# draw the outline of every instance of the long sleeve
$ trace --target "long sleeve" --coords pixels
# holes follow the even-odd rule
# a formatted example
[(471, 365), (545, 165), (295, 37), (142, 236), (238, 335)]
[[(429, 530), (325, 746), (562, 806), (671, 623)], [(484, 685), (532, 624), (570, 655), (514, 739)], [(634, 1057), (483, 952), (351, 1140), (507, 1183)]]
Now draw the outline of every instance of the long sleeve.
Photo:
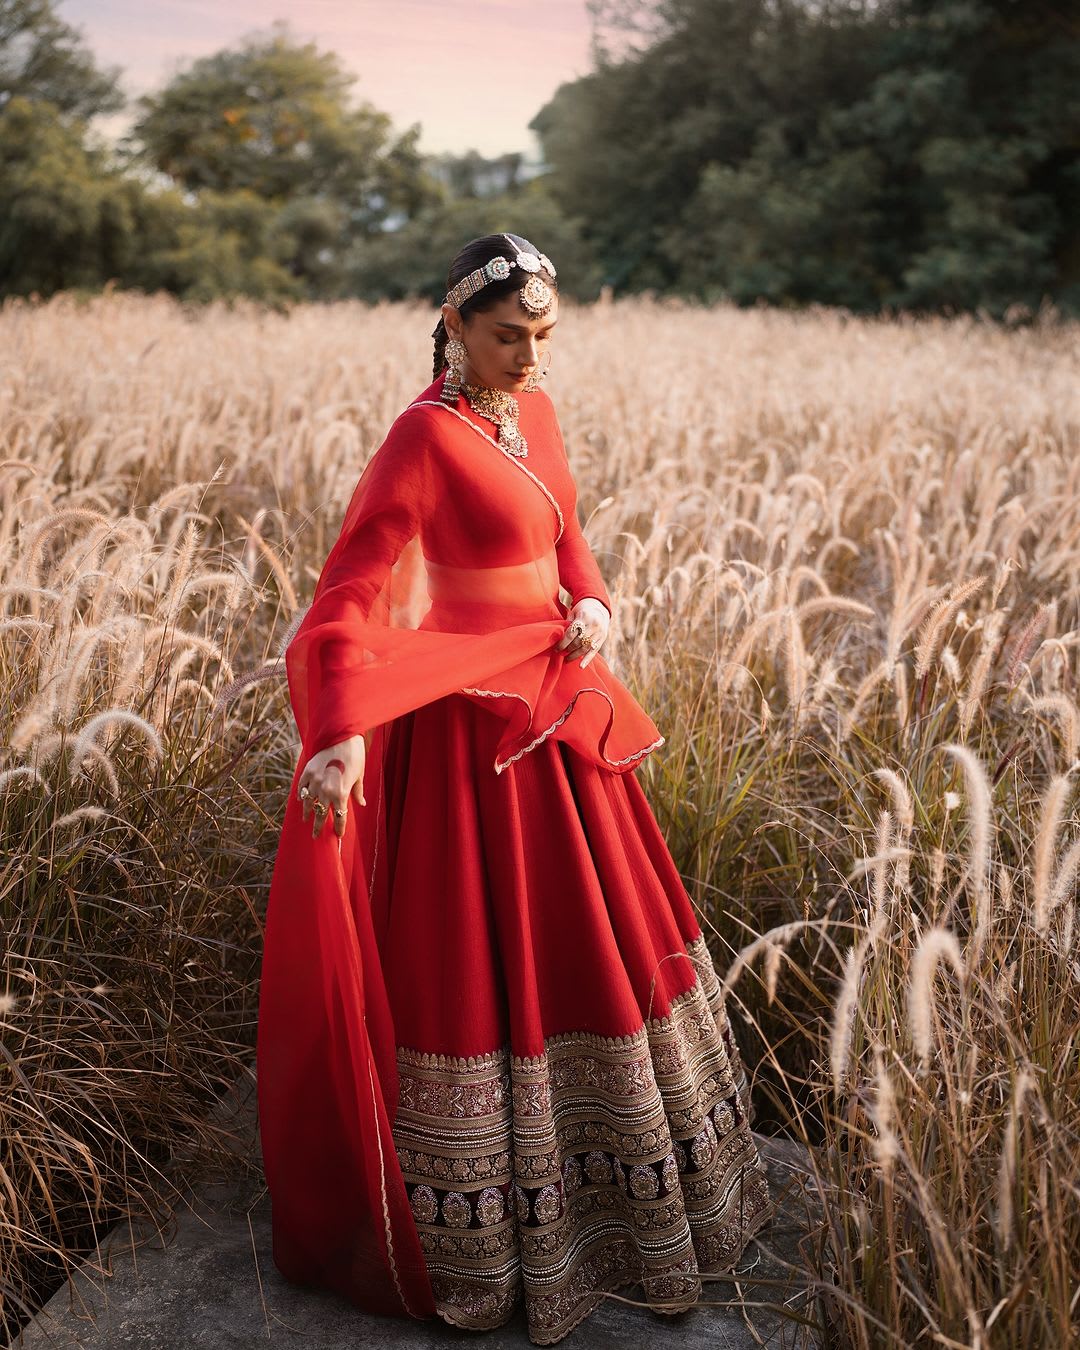
[[(575, 483), (568, 510), (564, 510), (564, 529), (556, 547), (560, 582), (570, 593), (573, 605), (587, 596), (597, 599), (612, 613), (613, 604), (598, 565), (581, 528), (577, 514), (577, 496)], [(564, 458), (568, 459), (561, 431), (556, 420), (555, 425)], [(572, 469), (570, 469), (571, 482), (573, 483)]]
[(368, 712), (357, 690), (380, 659), (371, 649), (379, 634), (403, 623), (394, 612), (419, 565), (411, 560), (409, 571), (398, 562), (409, 543), (415, 549), (422, 525), (434, 509), (429, 424), (423, 413), (400, 417), (365, 468), (354, 491), (338, 537), (322, 569), (310, 607), (286, 650), (285, 660), (294, 714), (310, 753), (345, 740), (369, 727)]
[(573, 605), (585, 597), (597, 598), (612, 614), (613, 604), (595, 559), (581, 529), (575, 510), (568, 514), (564, 513), (564, 532), (556, 547), (560, 581), (571, 594)]

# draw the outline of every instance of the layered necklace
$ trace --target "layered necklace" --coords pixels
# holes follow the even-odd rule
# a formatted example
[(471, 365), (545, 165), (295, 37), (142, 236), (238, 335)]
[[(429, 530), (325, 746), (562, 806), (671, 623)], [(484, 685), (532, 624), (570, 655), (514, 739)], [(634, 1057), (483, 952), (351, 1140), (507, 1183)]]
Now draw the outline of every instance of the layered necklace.
[(495, 423), (499, 428), (497, 440), (500, 447), (510, 454), (524, 458), (528, 452), (527, 442), (518, 427), (519, 406), (514, 396), (506, 391), (488, 386), (472, 384), (462, 381), (461, 390), (473, 411)]

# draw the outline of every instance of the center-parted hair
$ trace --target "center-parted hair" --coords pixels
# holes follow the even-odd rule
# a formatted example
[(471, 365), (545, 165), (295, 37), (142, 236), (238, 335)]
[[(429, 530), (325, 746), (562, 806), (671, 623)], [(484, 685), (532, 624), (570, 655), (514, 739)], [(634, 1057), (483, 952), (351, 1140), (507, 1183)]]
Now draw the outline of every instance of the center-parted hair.
[[(507, 242), (507, 237), (523, 251), (539, 255), (539, 250), (525, 238), (513, 233), (508, 232), (481, 236), (469, 241), (455, 256), (448, 271), (445, 295), (467, 275), (499, 255), (506, 256), (510, 252)], [(558, 293), (556, 279), (543, 267), (536, 273), (524, 274), (514, 266), (505, 279), (488, 282), (482, 289), (462, 302), (458, 308), (464, 320), (471, 314), (490, 310), (504, 297), (519, 291), (530, 274), (541, 277), (554, 293)], [(434, 333), (433, 378), (437, 378), (446, 365), (444, 353), (449, 336), (441, 315)]]

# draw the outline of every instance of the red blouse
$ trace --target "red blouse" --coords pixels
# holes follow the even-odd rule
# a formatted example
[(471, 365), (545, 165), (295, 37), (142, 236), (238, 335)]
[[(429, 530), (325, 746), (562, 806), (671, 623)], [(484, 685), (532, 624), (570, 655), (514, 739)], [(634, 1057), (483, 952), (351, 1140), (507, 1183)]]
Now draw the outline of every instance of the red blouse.
[(569, 610), (559, 597), (560, 582), (575, 602), (590, 595), (612, 610), (611, 598), (578, 522), (576, 488), (553, 404), (543, 389), (519, 396), (519, 427), (529, 447), (526, 457), (514, 456), (497, 445), (497, 425), (473, 411), (462, 394), (449, 406), (439, 400), (444, 373), (402, 411), (361, 475), (305, 616), (285, 653), (290, 695), (307, 756), (454, 691), (485, 701), (507, 721), (493, 768), (497, 772), (551, 735), (613, 772), (626, 772), (665, 739), (598, 652), (586, 669), (555, 646), (564, 634)]

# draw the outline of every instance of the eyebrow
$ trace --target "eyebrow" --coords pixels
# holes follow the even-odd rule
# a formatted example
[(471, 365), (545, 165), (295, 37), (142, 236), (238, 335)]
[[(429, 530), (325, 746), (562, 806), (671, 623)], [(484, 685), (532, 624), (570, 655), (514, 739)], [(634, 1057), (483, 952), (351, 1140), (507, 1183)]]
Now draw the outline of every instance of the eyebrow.
[[(530, 330), (527, 325), (521, 325), (503, 321), (497, 321), (496, 326), (510, 328), (516, 331), (527, 332)], [(554, 327), (558, 320), (556, 319), (542, 327), (546, 328)], [(537, 331), (541, 331), (539, 328)]]

